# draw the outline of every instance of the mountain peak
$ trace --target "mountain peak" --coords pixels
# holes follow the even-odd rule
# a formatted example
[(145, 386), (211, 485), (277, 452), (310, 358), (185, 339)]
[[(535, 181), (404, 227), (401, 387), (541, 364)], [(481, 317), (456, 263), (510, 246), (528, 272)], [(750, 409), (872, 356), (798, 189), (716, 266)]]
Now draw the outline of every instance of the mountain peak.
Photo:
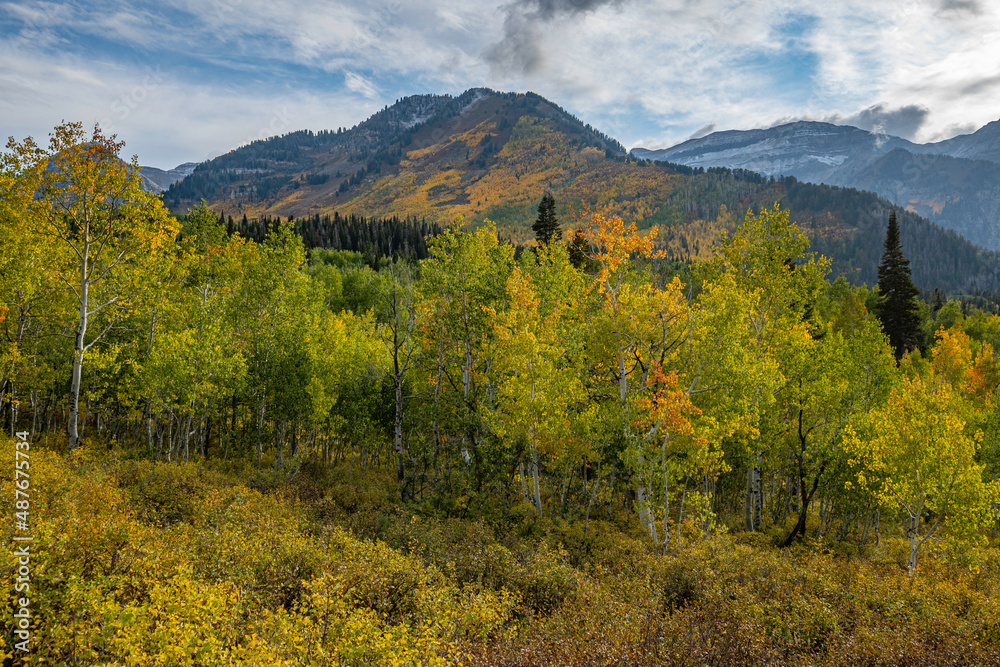
[[(532, 198), (546, 183), (533, 180), (522, 183), (519, 176), (533, 164), (553, 177), (569, 165), (626, 154), (621, 145), (538, 94), (500, 92), (485, 88), (472, 88), (458, 95), (413, 95), (402, 98), (349, 129), (295, 132), (247, 144), (200, 166), (192, 175), (170, 188), (163, 199), (178, 213), (204, 199), (219, 209), (241, 216), (267, 214), (299, 215), (354, 210), (363, 215), (398, 211), (404, 215), (422, 212), (439, 219), (444, 212), (479, 220), (496, 204), (499, 191), (518, 191), (513, 200)], [(482, 184), (501, 172), (512, 174), (513, 183), (492, 184), (493, 191)], [(453, 190), (455, 185), (463, 192), (442, 199), (439, 193)], [(405, 173), (410, 180), (404, 185), (392, 178)]]

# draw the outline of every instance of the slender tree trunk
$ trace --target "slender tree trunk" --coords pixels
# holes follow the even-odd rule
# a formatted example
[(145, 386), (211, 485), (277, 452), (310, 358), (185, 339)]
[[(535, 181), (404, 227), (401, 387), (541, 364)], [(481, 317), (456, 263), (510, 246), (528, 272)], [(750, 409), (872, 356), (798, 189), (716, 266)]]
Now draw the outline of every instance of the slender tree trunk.
[(32, 411), (32, 425), (30, 438), (34, 440), (38, 429), (40, 425), (40, 418), (39, 414), (40, 410), (40, 402), (37, 389), (32, 389), (30, 396)]
[(907, 534), (910, 541), (910, 552), (908, 562), (908, 575), (911, 576), (915, 573), (917, 550), (919, 545), (917, 539), (919, 520), (919, 515), (910, 515), (909, 524)]
[(663, 554), (666, 554), (670, 538), (670, 534), (668, 522), (669, 516), (669, 466), (667, 456), (667, 451), (669, 440), (669, 434), (664, 436), (661, 448), (661, 472), (663, 488), (664, 500), (663, 535)]
[(571, 468), (569, 457), (567, 457), (566, 466), (565, 464), (562, 489), (560, 497), (560, 517), (564, 516), (564, 510), (566, 494), (567, 494), (571, 479), (572, 474), (575, 472), (575, 468)]
[[(404, 470), (402, 432), (404, 413), (403, 390), (403, 380), (398, 359), (398, 347), (397, 349), (397, 357), (394, 361), (395, 367), (394, 383), (395, 399), (394, 434), (394, 445), (396, 456), (396, 464), (397, 482), (402, 484), (404, 480)], [(402, 489), (400, 493), (405, 493)]]
[(167, 444), (167, 461), (168, 463), (173, 461), (174, 447), (173, 433), (174, 417), (172, 407), (171, 407), (168, 421)]
[(153, 441), (152, 414), (152, 409), (151, 400), (147, 400), (144, 409), (144, 422), (147, 448), (147, 451), (152, 459), (154, 456)]
[(256, 445), (256, 455), (258, 471), (261, 467), (262, 455), (262, 434), (265, 410), (265, 402), (260, 399), (258, 410)]
[(683, 485), (678, 517), (677, 526), (678, 547), (681, 547), (681, 529), (686, 497), (687, 478), (686, 475), (683, 481)]
[(756, 457), (756, 463), (753, 476), (754, 486), (753, 518), (755, 529), (759, 530), (762, 523), (763, 501), (762, 468), (762, 452), (758, 451)]
[(797, 477), (801, 503), (798, 520), (795, 526), (782, 545), (786, 547), (792, 543), (796, 535), (805, 536), (808, 510), (809, 504), (817, 489), (828, 462), (824, 458), (813, 481), (812, 488), (807, 493), (804, 465), (805, 453), (807, 449), (807, 435), (808, 431), (803, 429), (803, 413), (801, 407), (798, 411), (798, 432), (799, 448), (796, 455), (797, 463)]
[(828, 461), (824, 460), (821, 465), (813, 482), (812, 488), (807, 492), (804, 480), (799, 485), (801, 496), (801, 505), (798, 520), (795, 526), (785, 541), (782, 546), (790, 546), (796, 535), (805, 535), (808, 510), (809, 505), (815, 493)]
[(182, 420), (183, 428), (184, 460), (185, 465), (189, 462), (189, 444), (191, 432), (192, 421), (193, 417), (189, 414), (183, 422)]
[(56, 410), (56, 403), (54, 390), (49, 399), (49, 409), (45, 431), (47, 433), (51, 433), (52, 429), (52, 422), (54, 418)]
[(438, 464), (442, 441), (440, 430), (439, 420), (440, 398), (442, 385), (444, 377), (444, 352), (443, 348), (439, 346), (439, 351), (437, 369), (437, 375), (434, 393), (434, 416), (433, 423), (434, 453), (432, 462), (433, 474), (431, 485), (436, 491), (438, 480)]
[(816, 537), (817, 541), (821, 540), (829, 512), (829, 502), (827, 498), (821, 496), (820, 505), (820, 519)]
[(864, 547), (867, 541), (870, 527), (872, 525), (874, 517), (874, 511), (869, 510), (866, 513), (861, 537), (860, 546)]
[(203, 448), (203, 456), (206, 460), (208, 459), (211, 437), (212, 420), (210, 415), (205, 417)]
[(658, 536), (653, 516), (649, 504), (647, 504), (648, 495), (642, 479), (640, 479), (636, 488), (636, 499), (640, 507), (639, 513), (640, 515), (640, 522), (645, 525), (653, 541), (654, 545), (659, 545)]
[(540, 496), (539, 466), (536, 445), (532, 441), (531, 448), (531, 472), (533, 484), (533, 505), (540, 516), (542, 512), (542, 506)]
[(275, 458), (273, 466), (276, 471), (283, 466), (283, 448), (286, 426), (287, 422), (282, 419), (279, 430), (278, 424), (275, 424)]
[(79, 299), (80, 304), (79, 313), (79, 319), (75, 341), (69, 400), (68, 439), (69, 448), (74, 449), (80, 445), (80, 437), (78, 429), (79, 409), (79, 399), (83, 362), (85, 350), (85, 339), (88, 323), (88, 310), (89, 284), (88, 280), (89, 230), (85, 225), (81, 257), (81, 276)]
[(757, 451), (755, 465), (749, 468), (747, 474), (747, 487), (745, 505), (745, 526), (748, 532), (754, 532), (760, 529), (763, 503), (762, 471), (762, 451)]

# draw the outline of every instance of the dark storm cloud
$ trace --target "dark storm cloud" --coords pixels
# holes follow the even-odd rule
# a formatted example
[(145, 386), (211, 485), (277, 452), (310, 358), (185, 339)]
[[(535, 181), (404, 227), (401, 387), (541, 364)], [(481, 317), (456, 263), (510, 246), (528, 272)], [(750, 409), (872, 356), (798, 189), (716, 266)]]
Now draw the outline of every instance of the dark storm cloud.
[(881, 134), (886, 134), (909, 139), (913, 139), (922, 126), (927, 122), (930, 111), (924, 106), (913, 104), (889, 110), (882, 102), (845, 117), (836, 117), (829, 120), (838, 124), (850, 125)]
[(625, 0), (522, 0), (514, 5), (529, 13), (534, 12), (538, 17), (548, 20), (563, 14), (579, 14), (608, 5), (613, 6), (621, 6)]
[(718, 127), (717, 123), (713, 121), (703, 126), (698, 129), (688, 137), (688, 140), (701, 138), (710, 134), (716, 131)]
[(1000, 84), (1000, 74), (980, 79), (971, 83), (968, 83), (962, 86), (959, 91), (961, 95), (976, 95), (997, 88)]
[(549, 22), (561, 17), (579, 15), (607, 6), (619, 7), (628, 0), (518, 0), (504, 7), (506, 13), (502, 39), (484, 49), (483, 56), (493, 75), (501, 78), (539, 72), (545, 63), (540, 45), (547, 36), (538, 24)]
[(941, 0), (939, 7), (941, 12), (945, 12), (968, 13), (976, 15), (980, 15), (982, 11), (979, 0)]

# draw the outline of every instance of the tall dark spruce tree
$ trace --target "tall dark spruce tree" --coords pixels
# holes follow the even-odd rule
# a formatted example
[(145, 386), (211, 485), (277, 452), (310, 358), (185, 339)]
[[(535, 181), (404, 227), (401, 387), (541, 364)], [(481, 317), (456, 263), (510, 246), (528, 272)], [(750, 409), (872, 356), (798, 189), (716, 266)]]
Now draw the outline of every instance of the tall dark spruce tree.
[(920, 319), (917, 308), (916, 298), (920, 292), (912, 282), (909, 261), (902, 252), (899, 230), (895, 211), (891, 211), (888, 228), (884, 245), (884, 250), (878, 270), (879, 300), (876, 307), (876, 315), (880, 321), (898, 361), (904, 353), (917, 347), (920, 341)]
[(554, 239), (557, 241), (562, 239), (562, 231), (555, 214), (555, 202), (551, 193), (546, 192), (543, 196), (538, 208), (538, 216), (532, 227), (539, 245), (548, 244)]
[(582, 228), (577, 228), (573, 237), (568, 246), (569, 259), (571, 263), (575, 268), (583, 270), (589, 265), (589, 261), (590, 244), (583, 232)]

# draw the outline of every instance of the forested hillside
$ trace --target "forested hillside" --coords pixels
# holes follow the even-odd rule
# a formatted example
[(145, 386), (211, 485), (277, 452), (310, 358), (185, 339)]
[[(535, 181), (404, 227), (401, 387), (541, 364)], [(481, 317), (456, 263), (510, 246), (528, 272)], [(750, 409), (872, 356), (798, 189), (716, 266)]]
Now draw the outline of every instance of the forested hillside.
[[(885, 665), (990, 664), (1000, 660), (1000, 402), (1000, 317), (952, 301), (912, 307), (914, 350), (892, 349), (883, 327), (886, 298), (834, 276), (808, 237), (833, 223), (815, 192), (849, 210), (857, 196), (739, 173), (686, 174), (651, 164), (625, 164), (648, 179), (671, 179), (675, 209), (712, 220), (690, 264), (663, 262), (679, 239), (666, 223), (644, 224), (607, 208), (560, 214), (565, 236), (517, 253), (494, 224), (439, 229), (408, 219), (311, 218), (234, 221), (203, 205), (177, 219), (143, 185), (136, 164), (122, 164), (116, 140), (69, 123), (56, 129), (49, 148), (11, 141), (0, 169), (0, 414), (8, 516), (3, 536), (31, 538), (28, 565), (12, 549), (3, 552), (4, 648), (8, 655), (50, 664), (386, 664), (532, 665), (751, 664)], [(646, 190), (609, 177), (607, 186), (639, 210)], [(737, 219), (720, 193), (742, 192), (747, 215)], [(345, 249), (344, 235), (368, 234), (365, 254)], [(756, 205), (779, 189), (797, 209)], [(861, 235), (883, 228), (878, 219), (855, 222)], [(31, 585), (29, 599), (14, 594), (17, 576)], [(12, 619), (29, 608), (29, 629)]]
[[(780, 202), (807, 229), (816, 250), (831, 258), (833, 276), (844, 275), (855, 285), (875, 285), (879, 246), (891, 204), (870, 193), (798, 182), (793, 178), (774, 180), (744, 170), (700, 169), (628, 159), (620, 145), (537, 95), (503, 94), (476, 88), (456, 97), (426, 95), (406, 98), (350, 130), (300, 132), (253, 143), (204, 164), (165, 194), (165, 202), (178, 214), (205, 199), (216, 212), (236, 220), (281, 216), (304, 220), (325, 216), (413, 217), (437, 225), (495, 223), (502, 237), (530, 245), (536, 205), (547, 190), (555, 196), (559, 214), (565, 218), (590, 207), (610, 206), (643, 229), (658, 227), (660, 240), (674, 260), (704, 259), (751, 207), (757, 210)], [(910, 212), (901, 217), (904, 247), (916, 259), (913, 276), (920, 289), (956, 295), (1000, 289), (1000, 258)]]
[(996, 222), (1000, 208), (1000, 169), (996, 161), (1000, 123), (989, 123), (973, 134), (957, 136), (938, 143), (919, 144), (875, 130), (869, 131), (850, 126), (811, 121), (797, 121), (764, 129), (723, 131), (692, 139), (667, 149), (651, 150), (637, 148), (632, 152), (640, 158), (678, 162), (691, 167), (725, 167), (747, 169), (771, 176), (792, 176), (811, 183), (835, 185), (873, 191), (899, 207), (918, 214), (988, 249), (1000, 250)]

